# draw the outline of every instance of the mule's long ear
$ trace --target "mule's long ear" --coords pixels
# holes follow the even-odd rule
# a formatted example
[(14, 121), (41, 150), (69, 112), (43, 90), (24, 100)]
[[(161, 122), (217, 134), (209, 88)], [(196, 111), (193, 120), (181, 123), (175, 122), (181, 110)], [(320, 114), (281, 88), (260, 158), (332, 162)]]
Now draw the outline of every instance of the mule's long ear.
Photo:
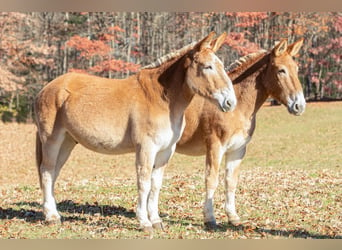
[(223, 33), (216, 39), (211, 42), (212, 50), (215, 52), (222, 46), (227, 36), (226, 32)]
[(213, 31), (211, 32), (210, 32), (208, 36), (201, 40), (196, 46), (196, 48), (198, 44), (199, 48), (198, 46), (199, 50), (202, 50), (204, 48), (210, 48), (211, 46), (211, 42), (214, 36), (215, 36), (215, 32)]
[(288, 46), (287, 51), (291, 56), (295, 56), (299, 51), (301, 47), (303, 44), (304, 39), (302, 37), (301, 39), (294, 43)]
[(274, 48), (273, 50), (273, 54), (277, 57), (282, 55), (283, 53), (287, 51), (287, 46), (288, 48), (287, 43), (288, 45), (287, 40), (284, 39), (278, 43)]

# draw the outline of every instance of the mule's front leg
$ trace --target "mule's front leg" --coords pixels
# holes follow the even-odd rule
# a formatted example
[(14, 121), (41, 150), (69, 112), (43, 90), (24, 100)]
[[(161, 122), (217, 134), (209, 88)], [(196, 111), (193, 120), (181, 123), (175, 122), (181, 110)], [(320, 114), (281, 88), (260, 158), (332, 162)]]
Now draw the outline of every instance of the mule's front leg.
[(158, 205), (159, 195), (162, 184), (163, 175), (166, 164), (163, 166), (159, 167), (155, 166), (152, 172), (152, 183), (151, 190), (149, 195), (148, 204), (148, 208), (149, 218), (152, 224), (155, 229), (163, 229), (162, 221), (159, 215), (158, 209)]
[(218, 185), (219, 169), (221, 162), (222, 158), (221, 149), (219, 143), (210, 143), (207, 149), (206, 161), (205, 184), (206, 191), (204, 205), (204, 211), (203, 209), (204, 217), (204, 222), (205, 226), (209, 229), (214, 229), (217, 227), (216, 222), (213, 206), (214, 200), (214, 194), (216, 189)]
[(228, 221), (232, 224), (237, 226), (240, 222), (240, 218), (237, 213), (236, 211), (235, 204), (235, 196), (237, 184), (238, 183), (239, 167), (244, 156), (246, 151), (246, 147), (244, 147), (240, 149), (226, 154), (226, 162), (225, 181), (226, 197), (225, 210), (228, 217)]
[(152, 222), (154, 228), (159, 229), (163, 229), (163, 226), (162, 221), (159, 215), (158, 205), (159, 199), (159, 195), (162, 185), (164, 170), (169, 160), (172, 156), (175, 150), (176, 144), (174, 144), (174, 145), (167, 149), (163, 151), (157, 153), (155, 161), (155, 164), (152, 173), (152, 184), (148, 202), (148, 209), (150, 221)]
[(143, 231), (151, 232), (153, 231), (152, 224), (148, 217), (148, 213), (147, 209), (148, 205), (148, 199), (151, 188), (151, 175), (153, 164), (154, 158), (155, 158), (154, 154), (149, 151), (146, 151), (142, 149), (138, 149), (136, 156), (136, 165), (137, 179), (138, 193), (138, 197), (137, 212), (136, 210), (138, 220)]

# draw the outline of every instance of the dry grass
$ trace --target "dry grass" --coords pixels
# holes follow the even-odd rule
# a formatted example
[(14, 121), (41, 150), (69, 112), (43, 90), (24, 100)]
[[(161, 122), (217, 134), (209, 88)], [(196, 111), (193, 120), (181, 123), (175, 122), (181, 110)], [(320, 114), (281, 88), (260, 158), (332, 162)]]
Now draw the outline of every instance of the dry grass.
[[(198, 238), (222, 239), (235, 238), (341, 238), (342, 230), (341, 186), (342, 182), (341, 174), (342, 136), (341, 130), (342, 118), (342, 103), (316, 104), (310, 103), (303, 117), (295, 117), (288, 114), (284, 107), (265, 107), (259, 112), (256, 132), (249, 146), (242, 168), (237, 196), (237, 208), (239, 213), (247, 222), (243, 226), (235, 227), (227, 224), (227, 219), (222, 206), (224, 198), (223, 175), (217, 192), (215, 207), (219, 229), (214, 232), (205, 231), (202, 222), (202, 207), (204, 186), (203, 175), (204, 157), (189, 157), (176, 154), (166, 172), (160, 202), (160, 211), (167, 226), (165, 231), (155, 233), (153, 238), (185, 238), (189, 239)], [(48, 226), (43, 223), (40, 205), (41, 201), (41, 192), (39, 188), (34, 154), (35, 140), (35, 126), (30, 124), (0, 124), (0, 238), (143, 238), (149, 236), (138, 230), (138, 223), (135, 217), (135, 209), (137, 197), (133, 154), (114, 156), (96, 154), (79, 146), (74, 150), (69, 160), (63, 169), (56, 186), (56, 195), (59, 202), (58, 206), (64, 218), (63, 224), (59, 226)]]

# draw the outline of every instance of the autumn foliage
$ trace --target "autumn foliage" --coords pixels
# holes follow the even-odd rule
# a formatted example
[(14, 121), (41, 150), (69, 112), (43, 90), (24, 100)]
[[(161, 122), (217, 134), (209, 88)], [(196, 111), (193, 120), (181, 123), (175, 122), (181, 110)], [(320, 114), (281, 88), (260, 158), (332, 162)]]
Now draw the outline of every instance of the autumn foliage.
[[(91, 62), (91, 60), (95, 62), (95, 65), (87, 68), (88, 69), (75, 69), (73, 68), (69, 71), (74, 71), (86, 73), (89, 72), (102, 75), (109, 72), (136, 72), (140, 67), (140, 65), (128, 62), (121, 60), (111, 59), (112, 49), (107, 42), (111, 36), (105, 34), (101, 40), (90, 40), (89, 38), (83, 37), (76, 35), (70, 38), (70, 40), (65, 45), (72, 49), (80, 53), (79, 54), (76, 61), (86, 61)], [(120, 27), (114, 27), (114, 30), (118, 30)]]
[(212, 12), (199, 13), (189, 12), (183, 13), (153, 12), (66, 12), (62, 13), (44, 12), (23, 13), (13, 12), (1, 12), (0, 17), (0, 116), (5, 120), (30, 120), (33, 100), (38, 91), (49, 81), (66, 72), (75, 71), (112, 78), (123, 78), (138, 71), (141, 66), (148, 64), (173, 50), (200, 39), (213, 30), (219, 33), (224, 31), (228, 33), (226, 44), (219, 52), (219, 56), (227, 66), (239, 57), (261, 49), (269, 49), (282, 38), (287, 38), (290, 43), (304, 36), (304, 46), (296, 59), (299, 63), (299, 74), (307, 99), (342, 99), (341, 65), (342, 25), (342, 14), (335, 12)]

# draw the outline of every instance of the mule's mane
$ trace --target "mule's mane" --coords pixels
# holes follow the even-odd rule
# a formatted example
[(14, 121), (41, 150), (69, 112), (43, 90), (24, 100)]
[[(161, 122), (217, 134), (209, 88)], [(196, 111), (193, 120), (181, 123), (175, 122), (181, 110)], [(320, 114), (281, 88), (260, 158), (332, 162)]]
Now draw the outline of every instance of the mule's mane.
[(182, 48), (175, 51), (171, 52), (168, 54), (161, 57), (154, 62), (141, 68), (142, 69), (149, 69), (156, 68), (167, 62), (180, 57), (184, 55), (189, 51), (194, 48), (194, 47), (197, 42), (193, 42), (193, 43), (187, 45)]
[(230, 76), (243, 74), (242, 73), (245, 71), (253, 65), (268, 53), (266, 50), (259, 50), (259, 51), (252, 53), (249, 54), (245, 56), (241, 57), (228, 66), (226, 70), (229, 75)]

